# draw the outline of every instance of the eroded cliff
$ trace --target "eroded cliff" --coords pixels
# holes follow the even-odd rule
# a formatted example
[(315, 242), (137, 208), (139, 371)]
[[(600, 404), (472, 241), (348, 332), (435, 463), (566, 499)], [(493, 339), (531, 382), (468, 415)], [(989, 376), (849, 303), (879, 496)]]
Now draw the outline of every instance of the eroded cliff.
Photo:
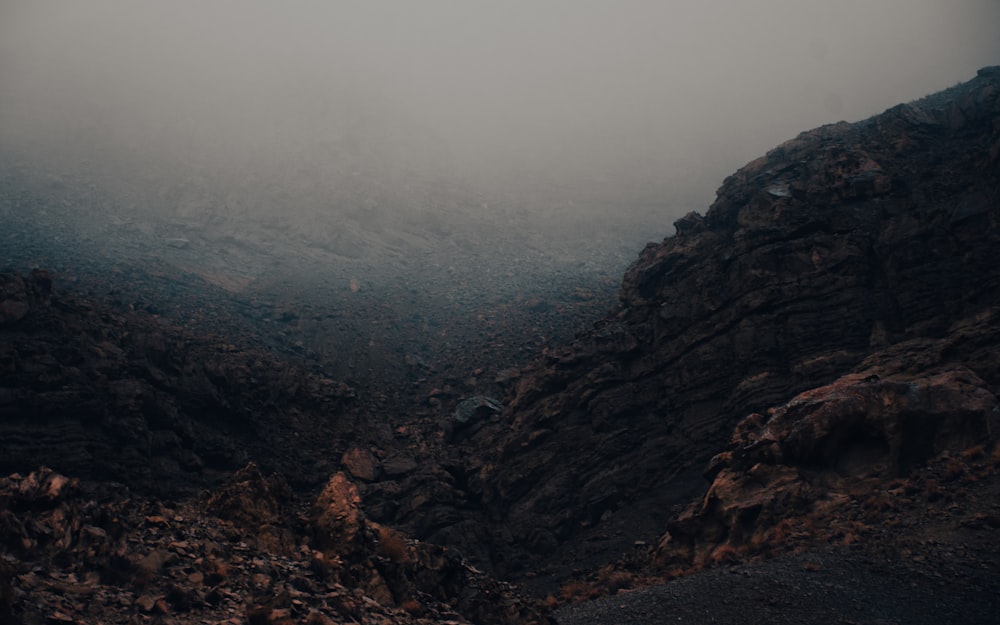
[[(690, 214), (676, 223), (676, 235), (646, 247), (624, 276), (620, 307), (571, 344), (544, 354), (522, 371), (503, 421), (480, 436), (480, 446), (491, 450), (480, 463), (471, 462), (487, 513), (504, 528), (501, 539), (525, 561), (554, 550), (577, 535), (605, 537), (630, 510), (663, 511), (704, 485), (697, 473), (726, 443), (739, 420), (859, 369), (868, 356), (904, 342), (947, 338), (958, 324), (980, 318), (981, 340), (992, 346), (1000, 286), (1000, 69), (987, 67), (969, 82), (855, 124), (839, 123), (802, 133), (727, 178), (706, 215)], [(996, 394), (1000, 380), (995, 357), (960, 346), (925, 358), (927, 368), (949, 365), (974, 373), (984, 392)]]

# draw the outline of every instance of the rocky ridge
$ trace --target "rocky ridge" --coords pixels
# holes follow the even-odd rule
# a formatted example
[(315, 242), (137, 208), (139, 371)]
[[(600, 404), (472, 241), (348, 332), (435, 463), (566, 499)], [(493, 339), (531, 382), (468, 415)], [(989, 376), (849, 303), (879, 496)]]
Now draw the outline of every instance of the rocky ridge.
[[(752, 555), (790, 549), (796, 541), (791, 535), (814, 542), (852, 542), (878, 522), (900, 522), (899, 517), (929, 504), (917, 495), (924, 494), (932, 501), (943, 496), (941, 483), (948, 485), (952, 499), (981, 481), (996, 484), (996, 454), (990, 459), (1000, 421), (997, 396), (983, 380), (965, 365), (949, 362), (927, 367), (926, 354), (944, 352), (971, 337), (999, 339), (998, 327), (990, 318), (970, 327), (956, 328), (949, 339), (914, 346), (896, 345), (891, 356), (879, 352), (865, 362), (869, 367), (800, 394), (781, 406), (747, 416), (737, 424), (726, 451), (714, 456), (705, 472), (711, 484), (706, 495), (672, 520), (655, 553), (659, 567), (702, 565), (731, 558), (740, 553)], [(1000, 526), (1000, 517), (978, 505), (969, 505), (969, 512), (992, 526)], [(961, 350), (969, 356), (993, 359), (993, 348), (981, 344)], [(928, 465), (943, 475), (940, 479), (924, 476)], [(862, 516), (844, 514), (844, 506), (862, 510)], [(925, 479), (924, 488), (914, 488), (912, 482)]]
[[(284, 360), (264, 349), (235, 345), (222, 337), (195, 334), (148, 313), (127, 311), (54, 291), (49, 273), (38, 270), (26, 279), (14, 273), (0, 276), (0, 471), (24, 471), (41, 461), (73, 477), (124, 482), (143, 491), (166, 493), (197, 490), (241, 467), (251, 458), (271, 470), (280, 470), (300, 488), (319, 486), (336, 468), (336, 458), (327, 458), (331, 450), (345, 449), (364, 428), (352, 387)], [(302, 463), (302, 455), (314, 461)]]
[[(625, 274), (618, 308), (568, 346), (548, 350), (519, 373), (503, 414), (471, 437), (467, 454), (450, 473), (462, 475), (465, 499), (476, 499), (493, 529), (470, 534), (439, 527), (437, 535), (473, 545), (492, 541), (489, 556), (503, 574), (516, 575), (579, 559), (582, 551), (630, 549), (634, 539), (655, 540), (676, 506), (705, 491), (701, 470), (729, 440), (736, 425), (749, 413), (763, 414), (799, 394), (854, 374), (883, 376), (889, 384), (945, 384), (939, 376), (951, 371), (949, 394), (973, 387), (987, 406), (1000, 384), (994, 352), (1000, 279), (996, 257), (1000, 239), (1000, 69), (987, 67), (969, 82), (855, 124), (839, 123), (805, 132), (727, 178), (706, 215), (691, 214), (676, 223), (677, 234), (647, 247)], [(914, 463), (960, 443), (931, 442), (946, 431), (923, 430)], [(831, 466), (854, 453), (848, 434), (842, 447), (821, 448)], [(960, 444), (991, 444), (983, 416)], [(934, 421), (935, 409), (910, 406), (902, 414), (919, 413)], [(441, 520), (443, 525), (467, 523), (467, 513)], [(447, 480), (432, 487), (454, 492)], [(879, 446), (905, 445), (888, 437)]]

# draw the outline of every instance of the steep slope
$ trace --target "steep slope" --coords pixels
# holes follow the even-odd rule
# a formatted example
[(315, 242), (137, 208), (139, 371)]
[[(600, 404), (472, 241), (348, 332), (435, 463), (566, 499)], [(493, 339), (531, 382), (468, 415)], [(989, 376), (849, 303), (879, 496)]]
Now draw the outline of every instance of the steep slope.
[(15, 273), (0, 274), (0, 472), (29, 471), (43, 463), (76, 477), (122, 482), (145, 490), (166, 493), (196, 489), (216, 480), (253, 459), (272, 470), (279, 469), (299, 487), (316, 487), (336, 468), (326, 456), (344, 448), (367, 429), (352, 388), (256, 347), (241, 344), (240, 338), (200, 335), (143, 312), (127, 311), (58, 292), (49, 273), (37, 269), (27, 279)]
[[(503, 605), (510, 623), (548, 618), (467, 564), (452, 546), (504, 576), (530, 580), (605, 563), (634, 547), (649, 575), (676, 575), (710, 564), (821, 540), (848, 542), (882, 524), (915, 525), (913, 508), (930, 503), (937, 519), (975, 529), (995, 527), (997, 516), (978, 500), (995, 500), (1000, 457), (995, 446), (1000, 385), (1000, 68), (987, 68), (970, 82), (856, 124), (839, 123), (802, 134), (727, 178), (706, 216), (691, 214), (676, 223), (677, 235), (647, 247), (625, 275), (618, 307), (572, 344), (545, 352), (518, 373), (504, 373), (511, 390), (501, 411), (484, 410), (448, 424), (445, 404), (481, 387), (476, 379), (429, 392), (423, 405), (389, 418), (378, 401), (361, 404), (352, 388), (266, 352), (171, 326), (153, 316), (54, 293), (47, 273), (0, 274), (0, 470), (27, 473), (43, 460), (74, 477), (128, 482), (138, 495), (108, 483), (63, 502), (59, 493), (71, 480), (46, 470), (0, 480), (12, 573), (0, 565), (0, 619), (19, 613), (57, 621), (67, 604), (56, 596), (85, 589), (118, 617), (195, 607), (214, 618), (224, 608), (267, 623), (333, 610), (353, 619), (360, 605), (400, 622), (453, 615), (476, 622)], [(251, 458), (303, 489), (328, 486), (309, 512), (289, 508), (286, 489), (250, 468), (208, 499), (133, 504), (152, 490), (185, 491), (215, 482)], [(205, 561), (226, 540), (234, 576), (215, 597), (172, 559), (190, 538)], [(126, 589), (143, 570), (137, 552), (98, 553), (89, 542), (103, 532), (169, 559), (156, 565), (181, 584), (179, 596), (161, 578), (148, 595)], [(386, 525), (450, 546), (448, 551), (404, 540)], [(205, 529), (204, 505), (229, 528), (223, 534)], [(467, 584), (482, 584), (485, 594), (459, 610)], [(274, 593), (255, 592), (256, 572), (279, 582)], [(425, 592), (422, 605), (404, 607), (406, 593)], [(53, 566), (55, 586), (31, 570)], [(261, 545), (242, 545), (241, 532), (257, 536)], [(941, 480), (961, 488), (942, 496)], [(451, 583), (442, 596), (429, 589)], [(173, 524), (177, 542), (161, 526)]]
[(287, 485), (277, 474), (267, 478), (252, 464), (235, 473), (223, 487), (199, 497), (178, 502), (149, 499), (118, 484), (84, 482), (46, 469), (0, 478), (0, 525), (4, 557), (0, 565), (0, 623), (35, 625), (43, 623), (247, 623), (262, 625), (357, 623), (396, 625), (439, 622), (502, 625), (553, 623), (545, 610), (520, 598), (510, 586), (481, 573), (446, 548), (417, 543), (368, 521), (360, 509), (356, 489), (340, 472), (332, 477), (319, 497), (306, 507), (297, 502)]
[[(246, 622), (264, 624), (348, 621), (391, 624), (440, 622), (513, 624), (552, 622), (545, 609), (520, 597), (513, 588), (474, 568), (455, 551), (414, 541), (367, 518), (356, 486), (339, 466), (352, 467), (347, 449), (358, 452), (376, 429), (389, 426), (370, 417), (349, 387), (264, 350), (175, 327), (153, 316), (58, 293), (48, 272), (36, 270), (28, 276), (0, 272), (0, 472), (0, 518), (0, 623)], [(266, 478), (251, 459), (275, 474)]]
[[(624, 277), (619, 308), (568, 346), (544, 354), (522, 371), (503, 421), (481, 431), (475, 443), (491, 452), (467, 463), (483, 505), (498, 527), (499, 553), (516, 554), (517, 568), (559, 549), (575, 536), (607, 541), (635, 510), (669, 512), (669, 507), (705, 485), (697, 475), (714, 453), (724, 448), (737, 420), (852, 372), (872, 353), (906, 341), (946, 338), (957, 323), (980, 316), (984, 338), (994, 333), (1000, 286), (1000, 68), (986, 68), (972, 81), (855, 124), (839, 123), (805, 132), (728, 177), (706, 215), (691, 214), (676, 223), (677, 235), (646, 247)], [(942, 353), (928, 365), (959, 364), (979, 379), (983, 392), (997, 394), (1000, 378), (995, 357), (976, 358), (961, 345)]]

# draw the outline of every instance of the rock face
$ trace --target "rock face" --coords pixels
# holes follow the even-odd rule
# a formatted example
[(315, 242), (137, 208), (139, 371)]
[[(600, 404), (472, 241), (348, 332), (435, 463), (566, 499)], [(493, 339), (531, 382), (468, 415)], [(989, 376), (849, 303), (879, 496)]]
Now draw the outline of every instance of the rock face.
[[(870, 500), (888, 483), (898, 479), (897, 492), (914, 470), (945, 454), (948, 458), (947, 479), (955, 480), (968, 470), (969, 461), (981, 457), (1000, 429), (996, 377), (991, 385), (948, 355), (960, 352), (969, 363), (991, 359), (996, 367), (995, 346), (1000, 339), (1000, 323), (990, 317), (954, 328), (946, 339), (904, 341), (867, 359), (857, 371), (828, 384), (805, 392), (764, 414), (754, 413), (737, 423), (727, 449), (713, 458), (705, 474), (712, 482), (707, 494), (670, 523), (656, 553), (661, 565), (700, 565), (710, 561), (720, 553), (758, 553), (786, 540), (787, 525), (796, 526), (802, 537), (828, 537), (842, 529), (840, 508), (853, 499)], [(992, 467), (981, 471), (970, 483), (992, 476)]]
[[(968, 83), (855, 124), (840, 123), (805, 132), (728, 177), (706, 215), (691, 214), (676, 223), (676, 234), (659, 244), (649, 244), (623, 278), (620, 307), (571, 344), (543, 355), (523, 371), (508, 405), (506, 427), (484, 431), (477, 443), (493, 450), (481, 463), (469, 463), (484, 508), (504, 533), (505, 547), (525, 562), (628, 506), (645, 505), (663, 509), (676, 502), (691, 468), (700, 468), (725, 444), (738, 420), (859, 369), (866, 358), (905, 342), (946, 338), (956, 325), (980, 318), (979, 337), (930, 359), (934, 365), (955, 365), (940, 377), (887, 378), (850, 403), (858, 414), (869, 414), (883, 400), (900, 409), (864, 425), (896, 469), (944, 443), (907, 439), (902, 422), (914, 415), (945, 424), (922, 437), (961, 430), (960, 440), (985, 436), (982, 411), (1000, 383), (996, 356), (971, 356), (970, 343), (996, 346), (994, 329), (1000, 293), (1000, 72), (988, 68)], [(848, 434), (831, 433), (824, 439), (788, 438), (781, 451), (820, 463), (829, 441)], [(961, 419), (944, 418), (941, 400), (967, 387), (977, 389)], [(920, 386), (919, 407), (908, 404), (910, 383)], [(781, 413), (795, 421), (801, 415), (790, 406)], [(822, 429), (819, 411), (808, 426)]]
[(123, 482), (152, 491), (192, 490), (242, 466), (251, 458), (272, 469), (278, 468), (301, 485), (321, 484), (336, 466), (323, 460), (332, 450), (344, 449), (359, 429), (353, 388), (295, 366), (262, 349), (237, 347), (216, 337), (199, 336), (142, 313), (122, 313), (97, 304), (52, 293), (52, 280), (46, 272), (35, 270), (28, 279), (16, 274), (0, 274), (0, 470), (28, 472), (43, 462), (74, 476)]

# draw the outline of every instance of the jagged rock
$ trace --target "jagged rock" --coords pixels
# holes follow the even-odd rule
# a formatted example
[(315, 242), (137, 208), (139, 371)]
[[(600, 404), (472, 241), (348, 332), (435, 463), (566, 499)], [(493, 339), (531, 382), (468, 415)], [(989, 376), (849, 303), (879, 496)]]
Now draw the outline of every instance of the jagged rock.
[[(390, 529), (366, 522), (355, 490), (343, 474), (335, 475), (314, 506), (313, 528), (281, 507), (279, 478), (264, 478), (256, 467), (248, 466), (234, 474), (225, 486), (203, 499), (198, 498), (167, 504), (65, 477), (48, 469), (0, 479), (0, 622), (124, 622), (137, 618), (167, 619), (178, 624), (213, 622), (301, 623), (358, 622), (400, 625), (431, 622), (478, 623), (493, 625), (552, 625), (546, 610), (518, 596), (514, 589), (475, 570), (452, 551), (415, 542)], [(280, 531), (291, 533), (293, 549), (273, 545), (255, 535), (261, 525), (249, 519), (256, 512)], [(327, 542), (329, 557), (306, 546), (311, 536)], [(229, 518), (213, 517), (216, 510)]]
[(451, 422), (446, 426), (445, 431), (451, 441), (456, 442), (481, 430), (488, 420), (503, 411), (503, 405), (497, 400), (484, 396), (473, 396), (460, 401), (453, 412)]
[[(689, 215), (677, 222), (675, 235), (645, 248), (623, 278), (620, 307), (568, 346), (550, 350), (523, 370), (506, 405), (506, 427), (479, 432), (472, 442), (479, 449), (490, 449), (470, 484), (496, 524), (510, 531), (498, 550), (513, 550), (519, 563), (538, 555), (526, 546), (539, 535), (555, 546), (624, 507), (667, 508), (702, 487), (696, 480), (680, 481), (722, 448), (739, 419), (848, 374), (874, 352), (906, 340), (944, 337), (954, 323), (996, 310), (1000, 296), (1000, 266), (995, 262), (1000, 243), (1000, 121), (1000, 82), (994, 73), (984, 72), (966, 84), (854, 124), (838, 123), (802, 133), (726, 178), (706, 216)], [(999, 381), (995, 361), (964, 362), (990, 386)]]
[(483, 396), (475, 396), (463, 400), (457, 405), (453, 413), (453, 421), (457, 427), (461, 427), (468, 426), (502, 411), (504, 406), (497, 400)]
[(49, 273), (36, 269), (28, 279), (12, 273), (0, 277), (0, 470), (28, 472), (42, 462), (60, 471), (89, 478), (127, 481), (130, 485), (158, 491), (194, 490), (254, 459), (271, 468), (287, 468), (287, 474), (314, 486), (329, 475), (323, 466), (302, 465), (302, 454), (318, 458), (327, 453), (331, 444), (355, 436), (358, 415), (351, 386), (305, 371), (263, 350), (237, 347), (213, 337), (198, 336), (141, 313), (122, 314), (109, 307), (53, 292)]
[(255, 464), (251, 463), (232, 475), (225, 485), (209, 494), (205, 502), (205, 510), (218, 518), (231, 521), (238, 526), (249, 531), (251, 538), (268, 550), (277, 553), (290, 550), (296, 545), (290, 533), (282, 528), (293, 513), (294, 496), (289, 486), (280, 475), (274, 474), (266, 479)]
[[(49, 505), (57, 502), (65, 497), (78, 486), (78, 481), (59, 474), (47, 467), (43, 467), (37, 471), (32, 472), (16, 482), (16, 494), (21, 501), (30, 502), (44, 502)], [(14, 480), (19, 476), (12, 476)]]
[(349, 556), (361, 550), (364, 537), (364, 515), (360, 507), (361, 499), (357, 488), (342, 472), (338, 472), (331, 478), (314, 504), (312, 514), (312, 525), (316, 532), (318, 544), (322, 548), (343, 556)]
[[(702, 501), (692, 505), (669, 525), (668, 533), (662, 538), (657, 556), (660, 563), (703, 563), (722, 547), (759, 549), (774, 538), (776, 526), (800, 518), (828, 516), (827, 525), (833, 522), (827, 508), (843, 501), (867, 479), (885, 482), (907, 474), (941, 453), (991, 444), (1000, 418), (997, 413), (998, 399), (987, 383), (963, 365), (945, 365), (940, 369), (914, 374), (891, 371), (884, 362), (880, 367), (849, 374), (830, 384), (807, 391), (765, 415), (751, 414), (737, 425), (727, 450), (712, 459), (709, 472), (713, 483)], [(901, 363), (879, 353), (874, 358), (897, 366), (912, 364), (909, 359)], [(929, 346), (916, 340), (913, 351), (925, 351)], [(897, 347), (894, 351), (897, 357), (905, 354)]]

